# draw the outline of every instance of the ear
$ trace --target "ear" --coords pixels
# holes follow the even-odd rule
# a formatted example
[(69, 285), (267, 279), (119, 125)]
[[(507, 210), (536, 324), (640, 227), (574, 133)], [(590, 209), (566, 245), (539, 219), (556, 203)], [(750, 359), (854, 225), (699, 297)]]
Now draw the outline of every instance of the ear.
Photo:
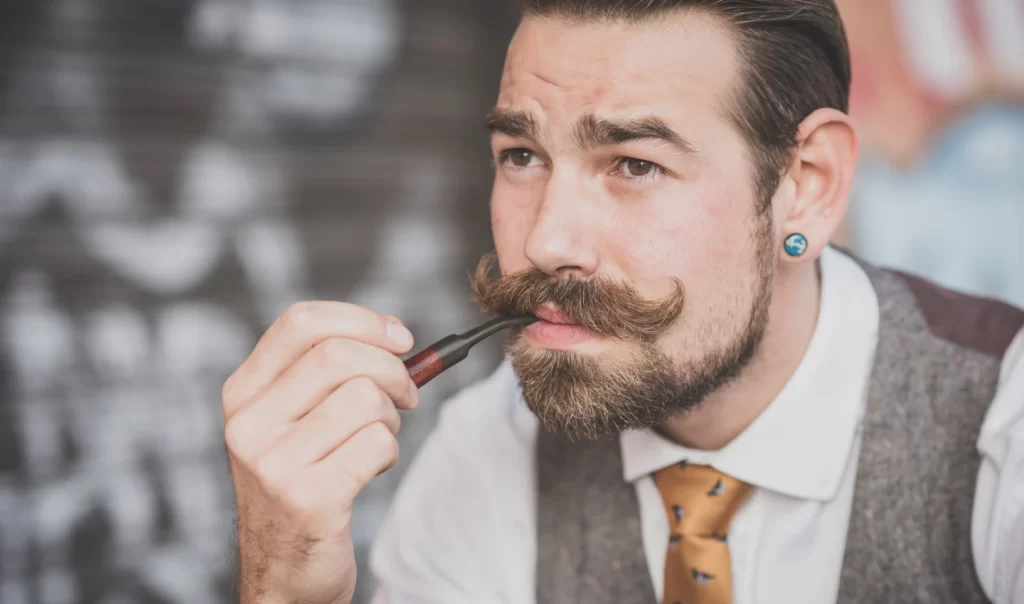
[(807, 247), (802, 255), (794, 257), (787, 253), (783, 244), (778, 247), (783, 261), (793, 263), (810, 261), (818, 257), (842, 223), (848, 204), (857, 159), (858, 143), (856, 134), (849, 116), (835, 109), (818, 109), (802, 122), (797, 135), (797, 146), (792, 156), (788, 171), (784, 174), (776, 196), (775, 217), (781, 244), (789, 236), (798, 233), (806, 237)]

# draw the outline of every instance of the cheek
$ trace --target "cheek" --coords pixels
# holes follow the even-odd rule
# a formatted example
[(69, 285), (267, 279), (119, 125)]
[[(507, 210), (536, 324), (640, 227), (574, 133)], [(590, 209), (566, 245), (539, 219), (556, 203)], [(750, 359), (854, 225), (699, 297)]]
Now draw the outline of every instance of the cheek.
[(504, 273), (519, 271), (530, 267), (525, 254), (525, 244), (530, 232), (532, 213), (528, 194), (521, 190), (516, 190), (497, 181), (493, 188), (490, 207), (492, 232), (501, 268)]
[[(648, 213), (623, 239), (632, 243), (623, 247), (628, 273), (648, 276), (650, 280), (664, 281), (664, 275), (675, 275), (682, 279), (684, 286), (691, 291), (715, 289), (731, 275), (744, 271), (749, 263), (750, 229), (745, 191), (725, 185), (717, 187), (701, 187), (699, 192), (684, 196), (678, 196)], [(660, 284), (656, 288), (668, 290), (669, 285)], [(647, 281), (642, 276), (637, 281)]]
[(747, 268), (752, 241), (750, 218), (752, 201), (748, 199), (748, 192), (742, 189), (725, 186), (707, 196), (708, 203), (703, 205), (699, 216), (690, 226), (689, 239), (697, 244), (694, 254), (700, 258), (700, 266), (715, 274), (720, 278), (742, 272)]

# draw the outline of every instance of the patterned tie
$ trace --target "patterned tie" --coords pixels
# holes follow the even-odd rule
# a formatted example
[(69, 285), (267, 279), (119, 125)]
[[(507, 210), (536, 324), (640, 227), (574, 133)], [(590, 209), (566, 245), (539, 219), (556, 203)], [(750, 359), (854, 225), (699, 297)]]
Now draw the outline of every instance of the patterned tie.
[(754, 490), (752, 486), (707, 466), (691, 465), (684, 462), (656, 471), (654, 478), (663, 500), (669, 521), (670, 535), (665, 567), (664, 604), (732, 604), (732, 581), (727, 536), (733, 517)]

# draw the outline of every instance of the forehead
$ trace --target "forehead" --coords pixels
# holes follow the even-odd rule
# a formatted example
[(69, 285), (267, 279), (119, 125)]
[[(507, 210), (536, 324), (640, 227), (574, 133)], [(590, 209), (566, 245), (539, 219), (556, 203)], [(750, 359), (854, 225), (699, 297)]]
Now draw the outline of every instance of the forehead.
[(724, 23), (716, 17), (700, 11), (679, 11), (642, 23), (600, 20), (579, 23), (556, 17), (529, 16), (523, 19), (510, 46), (503, 73), (498, 105), (528, 111), (542, 122), (560, 122), (589, 112), (605, 117), (657, 112), (670, 121), (705, 119), (712, 113), (722, 113), (723, 102), (733, 85), (737, 60), (734, 44)]

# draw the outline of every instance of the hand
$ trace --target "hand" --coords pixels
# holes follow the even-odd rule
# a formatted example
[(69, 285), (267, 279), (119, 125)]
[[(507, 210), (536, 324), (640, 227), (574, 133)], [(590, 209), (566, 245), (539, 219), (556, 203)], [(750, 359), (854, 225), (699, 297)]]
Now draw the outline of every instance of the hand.
[(399, 409), (412, 409), (419, 402), (416, 390), (398, 354), (408, 352), (413, 344), (412, 334), (395, 318), (384, 316), (362, 307), (335, 302), (311, 302), (294, 305), (267, 330), (250, 355), (224, 385), (222, 396), (226, 442), (237, 501), (240, 575), (240, 599), (243, 604), (294, 602), (333, 604), (350, 602), (357, 580), (350, 526), (352, 504), (358, 493), (374, 477), (393, 466), (398, 456)]

